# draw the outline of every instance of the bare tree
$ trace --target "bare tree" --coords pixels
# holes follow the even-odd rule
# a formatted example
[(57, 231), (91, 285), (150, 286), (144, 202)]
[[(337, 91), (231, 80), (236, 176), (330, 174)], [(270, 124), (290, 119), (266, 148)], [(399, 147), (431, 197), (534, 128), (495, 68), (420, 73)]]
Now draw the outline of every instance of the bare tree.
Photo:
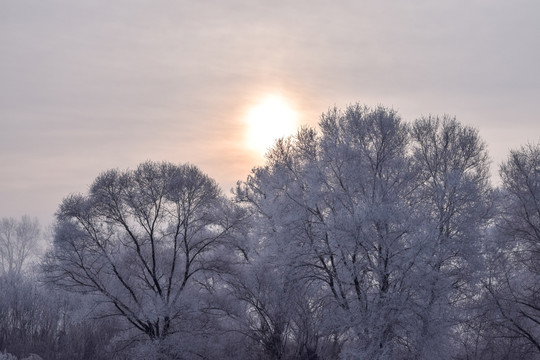
[(147, 162), (132, 170), (123, 171), (111, 170), (102, 173), (91, 186), (88, 195), (75, 194), (65, 198), (58, 211), (53, 250), (48, 254), (44, 267), (49, 281), (70, 291), (95, 294), (102, 315), (122, 316), (133, 327), (153, 340), (163, 339), (178, 329), (196, 309), (198, 295), (204, 288), (213, 286), (213, 274), (226, 271), (232, 231), (240, 221), (240, 214), (221, 193), (216, 183), (194, 166)]
[(37, 218), (31, 218), (26, 215), (19, 220), (12, 218), (4, 218), (0, 220), (0, 270), (3, 275), (9, 274), (20, 275), (32, 257), (38, 254), (38, 244), (40, 233), (40, 226)]

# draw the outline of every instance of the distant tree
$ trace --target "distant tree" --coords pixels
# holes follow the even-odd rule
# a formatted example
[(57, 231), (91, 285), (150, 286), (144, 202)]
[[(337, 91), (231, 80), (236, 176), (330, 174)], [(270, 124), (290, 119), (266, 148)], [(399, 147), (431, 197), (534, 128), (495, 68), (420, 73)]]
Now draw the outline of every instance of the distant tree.
[(11, 274), (20, 275), (31, 258), (39, 253), (38, 244), (40, 233), (40, 226), (37, 218), (31, 218), (26, 215), (19, 220), (12, 218), (1, 218), (0, 223), (0, 275)]
[(64, 293), (50, 291), (33, 276), (29, 275), (16, 275), (12, 273), (0, 276), (0, 341), (0, 349), (6, 350), (20, 359), (24, 358), (34, 353), (45, 359), (63, 360), (76, 359), (110, 359), (112, 354), (111, 349), (107, 349), (112, 337), (117, 333), (117, 328), (111, 319), (100, 319), (84, 318), (89, 311), (82, 303), (80, 296), (68, 296)]
[(229, 250), (233, 231), (241, 220), (241, 214), (221, 193), (216, 183), (194, 166), (147, 162), (132, 170), (110, 170), (101, 174), (92, 185), (87, 195), (73, 194), (64, 200), (58, 209), (53, 248), (48, 254), (44, 266), (48, 281), (69, 291), (94, 294), (99, 314), (117, 316), (126, 320), (135, 330), (153, 340), (163, 339), (182, 328), (189, 328), (188, 320), (196, 313), (198, 296), (204, 288), (214, 286), (215, 273), (227, 271)]

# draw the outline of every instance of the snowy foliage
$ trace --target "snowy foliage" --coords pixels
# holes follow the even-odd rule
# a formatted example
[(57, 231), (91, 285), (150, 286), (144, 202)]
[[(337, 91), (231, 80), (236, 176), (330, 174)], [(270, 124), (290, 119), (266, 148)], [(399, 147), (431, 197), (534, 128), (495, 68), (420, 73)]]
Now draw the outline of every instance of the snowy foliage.
[(98, 176), (86, 194), (71, 194), (59, 206), (52, 248), (43, 260), (41, 273), (24, 272), (40, 227), (24, 217), (21, 224), (6, 218), (0, 224), (0, 249), (3, 271), (0, 281), (0, 359), (22, 359), (34, 353), (45, 359), (295, 359), (306, 360), (339, 359), (538, 359), (540, 351), (540, 145), (528, 145), (513, 151), (500, 168), (502, 185), (495, 189), (490, 185), (488, 152), (477, 131), (448, 116), (426, 116), (408, 124), (393, 110), (383, 107), (369, 108), (355, 103), (344, 110), (334, 108), (322, 115), (318, 129), (303, 127), (296, 135), (277, 141), (262, 165), (255, 167), (245, 181), (240, 181), (231, 199), (222, 195), (216, 183), (192, 165), (147, 162), (132, 171), (109, 170)]
[(241, 216), (221, 193), (217, 184), (193, 166), (146, 162), (135, 170), (122, 172), (113, 169), (100, 175), (91, 187), (88, 195), (71, 195), (64, 200), (57, 215), (54, 248), (48, 255), (45, 270), (49, 281), (71, 291), (98, 295), (102, 314), (120, 316), (152, 340), (161, 339), (177, 331), (178, 324), (190, 318), (197, 307), (197, 295), (207, 286), (211, 286), (213, 273), (226, 271), (228, 266), (227, 257), (228, 242), (232, 242), (231, 235)]

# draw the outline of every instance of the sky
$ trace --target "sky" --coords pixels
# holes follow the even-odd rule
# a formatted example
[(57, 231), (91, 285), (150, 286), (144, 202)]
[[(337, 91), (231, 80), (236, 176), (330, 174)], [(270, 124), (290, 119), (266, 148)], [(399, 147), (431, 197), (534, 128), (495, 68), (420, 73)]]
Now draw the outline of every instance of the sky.
[(44, 224), (49, 224), (62, 199), (71, 193), (84, 193), (101, 172), (111, 168), (130, 169), (147, 160), (194, 164), (221, 184), (226, 195), (238, 180), (244, 180), (252, 168), (263, 164), (262, 152), (249, 147), (249, 115), (270, 97), (279, 98), (295, 116), (294, 125), (316, 126), (321, 114), (335, 106), (342, 108), (357, 102), (371, 106), (383, 105), (395, 109), (406, 122), (424, 115), (452, 115), (465, 124), (477, 128), (489, 147), (495, 182), (497, 169), (510, 150), (540, 139), (539, 97), (540, 93), (540, 3), (536, 0), (451, 0), (368, 1), (276, 0), (268, 1), (62, 0), (0, 0), (0, 217), (36, 216)]

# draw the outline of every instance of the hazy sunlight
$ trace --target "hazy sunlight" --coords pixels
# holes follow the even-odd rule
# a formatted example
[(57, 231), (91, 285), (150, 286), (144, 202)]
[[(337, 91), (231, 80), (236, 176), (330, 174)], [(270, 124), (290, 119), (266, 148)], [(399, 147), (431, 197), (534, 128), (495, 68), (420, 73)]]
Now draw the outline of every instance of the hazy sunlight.
[(289, 104), (281, 96), (273, 95), (265, 98), (259, 103), (249, 110), (246, 116), (246, 146), (262, 155), (272, 146), (276, 139), (294, 134), (297, 130), (298, 126), (297, 114)]

